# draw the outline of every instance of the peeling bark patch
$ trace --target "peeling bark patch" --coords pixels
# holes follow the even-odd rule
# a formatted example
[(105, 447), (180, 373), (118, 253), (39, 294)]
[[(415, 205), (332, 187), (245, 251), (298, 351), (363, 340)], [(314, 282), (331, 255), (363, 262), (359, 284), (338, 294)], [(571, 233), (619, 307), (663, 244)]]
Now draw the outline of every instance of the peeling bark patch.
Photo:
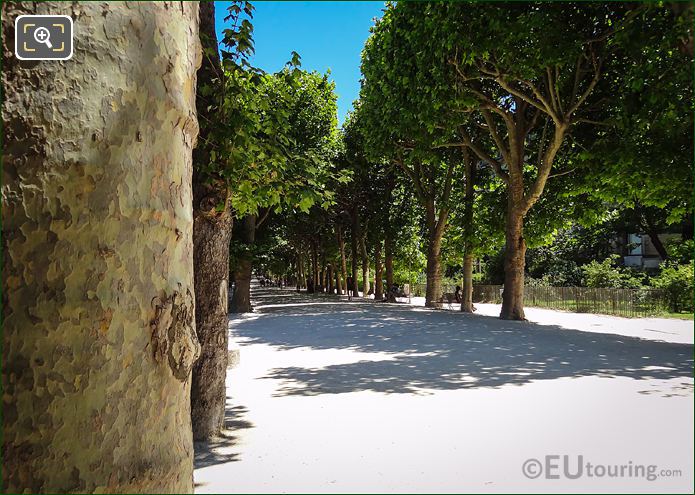
[(194, 326), (194, 306), (192, 293), (188, 289), (185, 294), (177, 292), (170, 296), (163, 299), (156, 298), (153, 302), (155, 306), (155, 316), (150, 323), (151, 333), (151, 343), (153, 356), (156, 362), (161, 363), (166, 359), (175, 377), (181, 381), (186, 381), (194, 363), (200, 355), (200, 348)]

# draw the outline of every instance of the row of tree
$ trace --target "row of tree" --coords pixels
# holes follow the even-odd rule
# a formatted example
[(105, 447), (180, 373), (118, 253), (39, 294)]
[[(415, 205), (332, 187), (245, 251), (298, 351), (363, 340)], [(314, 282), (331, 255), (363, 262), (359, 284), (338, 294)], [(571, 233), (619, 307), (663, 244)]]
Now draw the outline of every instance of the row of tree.
[[(692, 5), (611, 3), (389, 3), (363, 49), (361, 97), (341, 131), (337, 129), (335, 91), (326, 74), (303, 71), (296, 53), (282, 70), (270, 75), (253, 67), (252, 4), (240, 1), (230, 4), (221, 41), (216, 37), (214, 4), (83, 4), (79, 10), (57, 3), (3, 4), (3, 348), (3, 484), (6, 491), (192, 491), (192, 440), (215, 437), (224, 425), (228, 289), (231, 274), (235, 284), (231, 310), (250, 311), (250, 280), (254, 269), (281, 275), (310, 290), (345, 291), (348, 277), (379, 298), (399, 273), (427, 271), (426, 305), (438, 307), (442, 272), (460, 264), (465, 281), (463, 310), (470, 311), (473, 260), (505, 246), (503, 318), (522, 319), (525, 248), (549, 243), (569, 219), (589, 225), (605, 219), (607, 210), (634, 211), (648, 232), (692, 218)], [(61, 64), (23, 62), (12, 57), (13, 21), (18, 14), (58, 14), (79, 16), (74, 60)]]
[(505, 254), (502, 318), (523, 319), (523, 292), (527, 244), (541, 247), (572, 225), (591, 226), (629, 217), (631, 230), (648, 234), (664, 259), (668, 255), (657, 234), (672, 225), (682, 224), (684, 232), (692, 231), (692, 34), (689, 24), (693, 11), (674, 4), (457, 4), (401, 3), (387, 6), (365, 46), (362, 61), (363, 82), (359, 101), (344, 126), (335, 162), (351, 174), (351, 182), (336, 189), (336, 205), (327, 212), (318, 209), (295, 228), (285, 224), (275, 238), (294, 238), (297, 260), (291, 269), (303, 287), (308, 263), (312, 286), (332, 291), (333, 272), (346, 277), (344, 241), (349, 234), (352, 281), (362, 278), (365, 293), (369, 293), (370, 265), (374, 271), (374, 293), (382, 295), (382, 255), (386, 260), (387, 284), (391, 285), (394, 245), (408, 251), (420, 240), (426, 254), (426, 306), (440, 306), (442, 270), (460, 262), (464, 283), (463, 311), (472, 311), (473, 260), (502, 248)]

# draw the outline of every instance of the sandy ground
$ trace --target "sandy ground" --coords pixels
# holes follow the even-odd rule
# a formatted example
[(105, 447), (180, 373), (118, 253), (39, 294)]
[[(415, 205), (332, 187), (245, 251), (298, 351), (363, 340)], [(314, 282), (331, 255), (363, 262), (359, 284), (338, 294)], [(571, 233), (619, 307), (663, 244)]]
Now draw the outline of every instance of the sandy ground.
[[(528, 309), (529, 322), (509, 322), (486, 316), (500, 311), (495, 305), (479, 305), (478, 315), (413, 307), (299, 295), (290, 290), (254, 290), (255, 313), (230, 319), (230, 346), (240, 348), (240, 364), (228, 372), (228, 418), (226, 435), (213, 443), (196, 445), (195, 483), (197, 493), (316, 492), (543, 492), (691, 493), (693, 484), (693, 351), (691, 322), (657, 319), (629, 319)], [(582, 474), (576, 480), (564, 475), (565, 455), (571, 476), (581, 456)], [(623, 476), (608, 476), (621, 468)], [(547, 480), (546, 473), (560, 477)]]

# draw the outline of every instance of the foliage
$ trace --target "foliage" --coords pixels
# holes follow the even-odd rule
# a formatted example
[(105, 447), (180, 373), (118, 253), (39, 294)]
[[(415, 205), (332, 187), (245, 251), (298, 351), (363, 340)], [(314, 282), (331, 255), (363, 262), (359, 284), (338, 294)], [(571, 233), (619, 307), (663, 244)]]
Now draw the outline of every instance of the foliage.
[(303, 71), (292, 64), (280, 72), (247, 79), (248, 89), (243, 98), (237, 98), (236, 103), (247, 118), (244, 129), (227, 139), (228, 177), (236, 186), (231, 203), (239, 216), (250, 213), (257, 214), (261, 208), (272, 208), (276, 214), (286, 208), (296, 207), (306, 213), (316, 201), (329, 205), (332, 199), (330, 191), (325, 191), (324, 186), (331, 174), (329, 163), (337, 110), (334, 84), (328, 81), (327, 75)]
[[(692, 54), (682, 48), (682, 40), (692, 36), (692, 18), (687, 18), (687, 8), (679, 14), (671, 4), (659, 2), (641, 5), (638, 21), (629, 25), (615, 35), (622, 48), (605, 68), (610, 85), (606, 90), (602, 107), (608, 125), (599, 128), (587, 135), (586, 130), (575, 135), (575, 139), (584, 149), (578, 156), (577, 164), (586, 170), (585, 181), (576, 191), (589, 193), (610, 202), (619, 202), (625, 207), (643, 210), (647, 207), (654, 207), (666, 212), (663, 216), (666, 224), (676, 223), (692, 213), (693, 169), (693, 89)], [(597, 182), (601, 184), (600, 188), (594, 187)]]
[[(330, 204), (332, 195), (323, 191), (331, 173), (327, 166), (334, 143), (337, 123), (337, 98), (334, 85), (326, 75), (301, 70), (300, 56), (294, 51), (285, 68), (271, 75), (251, 66), (249, 59), (254, 50), (252, 18), (254, 8), (249, 2), (239, 1), (231, 4), (225, 21), (232, 25), (223, 30), (222, 72), (200, 88), (203, 96), (210, 96), (212, 101), (207, 111), (216, 115), (216, 121), (207, 138), (213, 149), (209, 157), (209, 163), (200, 167), (210, 183), (225, 184), (235, 215), (258, 214), (262, 208), (278, 213), (284, 209), (296, 207), (305, 212), (315, 203)], [(223, 91), (218, 91), (220, 80)]]
[(676, 312), (693, 312), (693, 298), (695, 289), (694, 284), (694, 271), (695, 267), (692, 260), (687, 264), (667, 263), (663, 266), (659, 275), (652, 279), (652, 286), (665, 292), (671, 311)]
[(669, 254), (669, 260), (678, 264), (686, 264), (689, 262), (693, 261), (693, 257), (695, 252), (695, 243), (692, 238), (687, 240), (677, 239), (673, 239), (666, 242), (666, 248)]
[(581, 267), (584, 277), (584, 286), (594, 288), (637, 288), (641, 287), (644, 279), (644, 275), (626, 268), (618, 266), (619, 255), (614, 254), (599, 262), (595, 260)]

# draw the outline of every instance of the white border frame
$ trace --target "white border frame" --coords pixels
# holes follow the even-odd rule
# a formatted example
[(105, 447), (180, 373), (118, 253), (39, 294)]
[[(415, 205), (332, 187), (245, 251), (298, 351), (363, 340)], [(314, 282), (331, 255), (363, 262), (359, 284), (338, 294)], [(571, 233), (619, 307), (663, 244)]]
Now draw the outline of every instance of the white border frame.
[[(18, 16), (15, 20), (15, 40), (14, 54), (17, 59), (22, 60), (30, 61), (34, 60), (38, 61), (45, 60), (57, 60), (61, 61), (65, 60), (69, 60), (73, 57), (75, 36), (73, 19), (67, 15), (31, 15), (25, 14)], [(71, 32), (71, 42), (70, 46), (71, 50), (67, 57), (56, 57), (28, 58), (20, 56), (17, 49), (18, 31), (18, 23), (21, 18), (64, 18), (69, 20)]]

